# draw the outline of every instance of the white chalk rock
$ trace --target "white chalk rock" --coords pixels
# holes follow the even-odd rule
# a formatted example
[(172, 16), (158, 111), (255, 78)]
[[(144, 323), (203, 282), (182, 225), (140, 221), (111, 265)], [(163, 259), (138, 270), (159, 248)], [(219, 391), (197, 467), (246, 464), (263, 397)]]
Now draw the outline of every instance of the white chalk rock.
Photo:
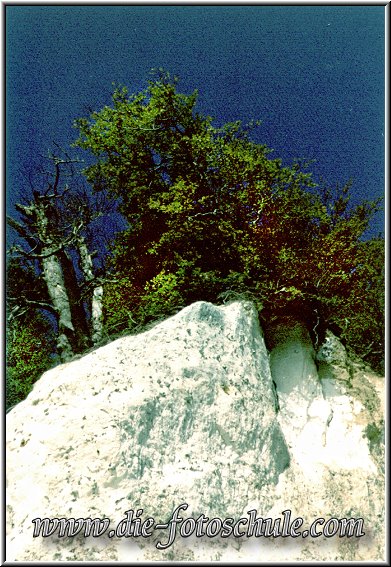
[[(369, 423), (364, 404), (347, 396), (350, 414), (345, 400), (324, 396), (308, 343), (298, 355), (281, 345), (272, 365), (280, 401), (273, 386), (268, 355), (253, 305), (239, 302), (219, 307), (200, 301), (141, 335), (123, 337), (68, 364), (61, 365), (44, 374), (26, 399), (7, 414), (7, 561), (108, 561), (195, 560), (202, 561), (383, 560), (384, 551), (384, 500), (380, 450), (372, 460), (369, 441), (361, 433)], [(179, 536), (163, 550), (170, 536), (170, 527), (147, 530), (143, 535), (110, 532), (125, 518), (128, 510), (139, 511), (140, 524), (151, 516), (157, 525), (167, 523), (178, 505), (189, 504), (178, 512), (184, 518), (248, 518), (255, 509), (258, 517), (275, 519), (301, 516), (306, 526), (318, 517), (363, 517), (367, 535), (350, 538), (236, 537)], [(54, 535), (33, 537), (37, 518), (107, 519), (107, 528), (101, 537), (86, 537), (82, 530), (72, 537), (63, 536), (52, 522)], [(291, 376), (283, 354), (289, 352), (296, 369)], [(348, 460), (346, 465), (333, 452), (337, 444)], [(295, 355), (303, 357), (305, 370), (297, 371)], [(340, 438), (347, 440), (360, 453), (355, 457), (345, 442), (340, 447)], [(219, 526), (218, 519), (208, 524), (211, 536)], [(377, 425), (370, 429), (374, 445)], [(374, 387), (368, 386), (370, 392), (375, 405)], [(191, 519), (182, 525), (191, 531)], [(283, 372), (287, 383), (281, 388)], [(361, 430), (353, 428), (359, 421)]]

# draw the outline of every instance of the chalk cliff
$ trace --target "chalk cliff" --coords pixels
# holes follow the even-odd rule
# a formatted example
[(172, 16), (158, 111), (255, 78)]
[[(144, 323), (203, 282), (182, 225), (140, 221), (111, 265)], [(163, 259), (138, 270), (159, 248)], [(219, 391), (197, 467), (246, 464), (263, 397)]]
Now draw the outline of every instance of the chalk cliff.
[[(250, 303), (238, 302), (219, 307), (200, 301), (140, 335), (123, 337), (74, 361), (45, 372), (28, 397), (7, 415), (7, 503), (7, 561), (81, 561), (192, 560), (205, 561), (384, 560), (384, 449), (382, 433), (384, 406), (384, 380), (348, 359), (340, 342), (329, 333), (316, 354), (307, 331), (298, 321), (282, 320), (269, 333), (271, 349), (268, 353), (255, 309)], [(151, 516), (157, 524), (168, 523), (178, 505), (187, 504), (178, 514), (183, 518), (233, 518), (231, 526), (240, 518), (250, 519), (249, 510), (261, 518), (303, 519), (302, 533), (316, 518), (336, 518), (327, 525), (334, 529), (339, 518), (363, 519), (363, 535), (348, 537), (248, 537), (235, 534), (225, 537), (179, 536), (168, 546), (170, 527), (151, 529), (142, 536), (118, 537), (111, 532), (130, 509), (143, 520)], [(84, 537), (84, 531), (72, 537), (59, 537), (57, 530), (51, 537), (33, 537), (35, 518), (107, 518), (112, 523), (101, 537)], [(219, 528), (219, 520), (209, 523), (209, 535)], [(194, 526), (190, 520), (184, 525), (189, 533)]]

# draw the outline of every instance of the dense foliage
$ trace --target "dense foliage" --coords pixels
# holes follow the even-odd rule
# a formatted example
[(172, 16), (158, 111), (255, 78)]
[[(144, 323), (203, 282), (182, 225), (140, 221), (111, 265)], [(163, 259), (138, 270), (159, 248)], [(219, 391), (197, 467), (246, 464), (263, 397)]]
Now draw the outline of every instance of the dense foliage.
[[(350, 203), (350, 183), (334, 189), (316, 186), (306, 164), (296, 162), (288, 167), (273, 156), (270, 148), (253, 140), (257, 123), (246, 125), (237, 122), (218, 127), (196, 110), (197, 92), (187, 95), (178, 92), (176, 80), (161, 72), (142, 92), (132, 95), (124, 88), (115, 88), (111, 105), (75, 122), (79, 135), (75, 145), (87, 151), (91, 165), (83, 172), (95, 196), (107, 195), (126, 222), (127, 228), (115, 231), (109, 256), (102, 254), (98, 282), (89, 269), (76, 268), (82, 290), (103, 284), (104, 335), (109, 339), (119, 333), (138, 330), (150, 321), (156, 321), (197, 300), (220, 302), (239, 297), (249, 297), (256, 305), (264, 325), (284, 314), (292, 314), (305, 320), (316, 347), (327, 327), (338, 333), (347, 345), (376, 368), (381, 369), (384, 350), (384, 241), (381, 237), (365, 240), (363, 236), (378, 203), (368, 201), (353, 207)], [(53, 337), (41, 312), (36, 310), (33, 316), (24, 315), (16, 325), (9, 325), (8, 356), (9, 371), (8, 388), (10, 403), (22, 398), (41, 371), (53, 361)], [(32, 266), (30, 276), (15, 278), (27, 287), (22, 296), (42, 298), (48, 295)], [(80, 245), (84, 243), (77, 224), (71, 224), (71, 233)]]
[[(299, 162), (285, 168), (280, 159), (274, 159), (266, 146), (252, 141), (251, 135), (256, 123), (245, 127), (239, 122), (215, 128), (210, 118), (196, 111), (197, 92), (186, 96), (177, 92), (177, 81), (162, 73), (144, 92), (129, 96), (125, 88), (115, 89), (112, 105), (76, 122), (80, 134), (77, 144), (94, 155), (94, 162), (84, 173), (96, 192), (106, 188), (114, 199), (120, 200), (121, 211), (129, 223), (129, 228), (116, 237), (110, 268), (116, 278), (105, 286), (105, 320), (107, 328), (118, 331), (173, 312), (182, 306), (199, 299), (218, 301), (241, 293), (249, 296), (256, 302), (264, 321), (290, 311), (305, 317), (310, 332), (320, 319), (322, 324), (319, 329), (332, 325), (353, 349), (363, 352), (375, 345), (374, 352), (383, 350), (383, 321), (382, 238), (362, 243), (361, 238), (378, 203), (366, 202), (350, 208), (349, 185), (333, 190), (316, 187), (311, 176)], [(379, 363), (381, 355), (370, 359), (375, 364)]]
[[(34, 383), (55, 361), (53, 357), (55, 338), (51, 322), (40, 313), (28, 310), (26, 305), (20, 309), (19, 317), (11, 317), (8, 309), (7, 334), (7, 351), (6, 361), (7, 365), (6, 382), (6, 408), (8, 409), (24, 399), (30, 391)], [(9, 308), (13, 298), (23, 295), (33, 298), (46, 299), (45, 290), (36, 279), (32, 268), (21, 261), (13, 259), (8, 263), (7, 296)]]
[(34, 319), (29, 318), (19, 322), (17, 327), (11, 324), (7, 329), (7, 352), (6, 399), (6, 407), (7, 409), (12, 407), (24, 399), (30, 391), (34, 383), (49, 367), (53, 365), (53, 359), (50, 355), (54, 346), (54, 343), (50, 327), (47, 321), (37, 315)]

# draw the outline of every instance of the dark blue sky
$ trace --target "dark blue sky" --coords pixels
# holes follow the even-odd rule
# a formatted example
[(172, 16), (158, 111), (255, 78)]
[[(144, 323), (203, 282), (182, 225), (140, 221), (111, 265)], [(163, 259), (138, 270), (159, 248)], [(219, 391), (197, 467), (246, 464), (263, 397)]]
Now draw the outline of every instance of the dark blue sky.
[[(9, 204), (17, 200), (25, 184), (20, 171), (32, 167), (38, 155), (46, 153), (53, 140), (66, 147), (77, 137), (72, 125), (74, 118), (85, 115), (87, 105), (98, 109), (109, 103), (113, 82), (125, 84), (132, 93), (145, 87), (152, 67), (162, 67), (182, 78), (178, 89), (188, 93), (197, 88), (199, 92), (199, 109), (215, 118), (217, 123), (236, 120), (262, 119), (256, 139), (274, 149), (274, 157), (282, 157), (287, 164), (295, 157), (317, 159), (311, 170), (332, 185), (354, 178), (353, 193), (356, 201), (384, 195), (384, 147), (385, 137), (384, 102), (384, 6), (310, 6), (220, 5), (216, 6), (110, 5), (83, 6), (70, 4), (64, 6), (46, 5), (6, 6), (6, 58), (7, 190)], [(383, 231), (383, 213), (378, 213), (372, 226), (371, 235)]]

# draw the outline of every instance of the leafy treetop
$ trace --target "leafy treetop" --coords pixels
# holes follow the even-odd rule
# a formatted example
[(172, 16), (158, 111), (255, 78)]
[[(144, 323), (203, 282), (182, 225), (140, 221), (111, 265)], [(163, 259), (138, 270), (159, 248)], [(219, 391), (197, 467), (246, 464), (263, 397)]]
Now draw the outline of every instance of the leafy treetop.
[[(128, 229), (118, 234), (114, 244), (111, 268), (117, 278), (105, 290), (106, 322), (127, 329), (129, 322), (152, 318), (199, 299), (215, 301), (231, 292), (251, 293), (265, 319), (291, 311), (305, 319), (311, 331), (319, 316), (326, 326), (332, 323), (349, 342), (349, 327), (371, 329), (369, 336), (352, 339), (353, 347), (363, 349), (370, 339), (378, 343), (382, 341), (369, 314), (380, 299), (371, 292), (363, 299), (363, 286), (380, 293), (379, 267), (371, 256), (371, 248), (382, 248), (382, 239), (365, 246), (362, 236), (378, 203), (369, 201), (350, 207), (350, 182), (335, 191), (317, 187), (311, 176), (298, 161), (288, 168), (278, 159), (273, 159), (269, 148), (252, 140), (251, 135), (257, 123), (244, 126), (238, 121), (219, 128), (213, 126), (212, 119), (196, 111), (197, 91), (189, 95), (177, 92), (177, 79), (162, 73), (143, 91), (130, 96), (126, 88), (118, 88), (113, 92), (112, 105), (76, 121), (80, 136), (75, 144), (93, 154), (94, 162), (84, 173), (96, 192), (106, 188), (120, 203), (121, 211), (129, 223)], [(364, 305), (367, 300), (371, 305), (361, 313), (360, 323), (354, 324), (352, 311), (345, 318), (346, 306)]]

